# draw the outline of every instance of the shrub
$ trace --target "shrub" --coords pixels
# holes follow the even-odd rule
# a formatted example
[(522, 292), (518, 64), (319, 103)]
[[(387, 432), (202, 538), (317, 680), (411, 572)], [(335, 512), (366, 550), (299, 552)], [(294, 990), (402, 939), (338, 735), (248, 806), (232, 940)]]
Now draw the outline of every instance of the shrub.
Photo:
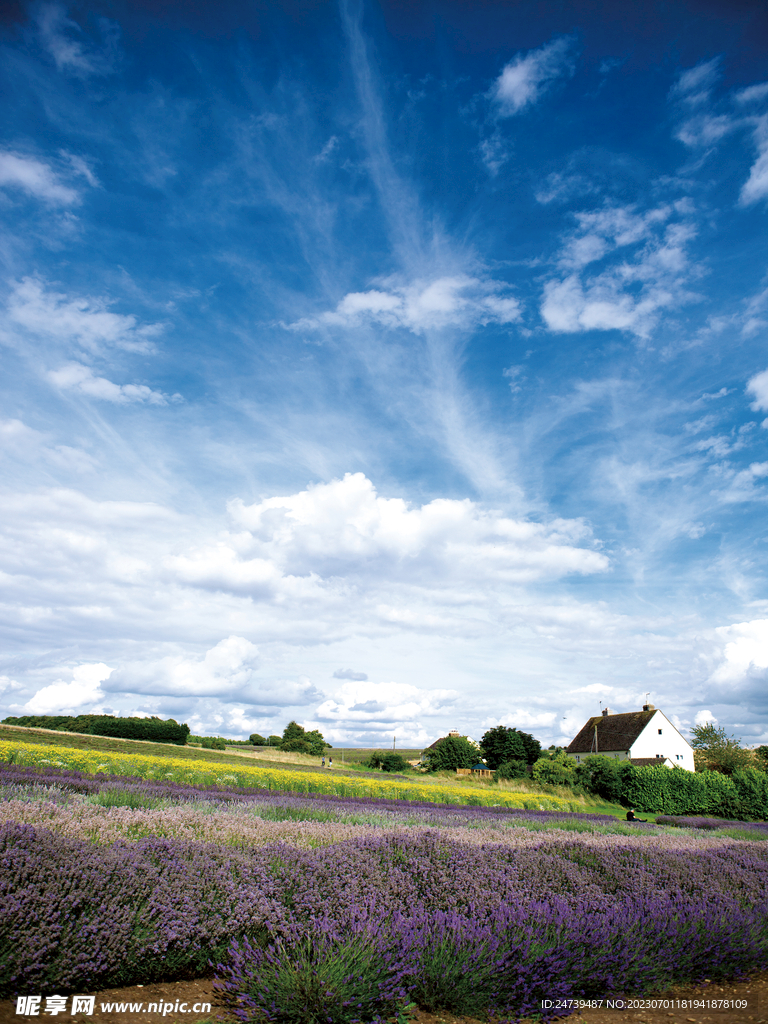
[(218, 737), (202, 737), (201, 742), (201, 747), (205, 749), (226, 750), (226, 742), (224, 738)]
[(494, 781), (499, 781), (499, 779), (514, 779), (528, 777), (527, 764), (524, 758), (506, 761), (499, 765), (494, 774)]
[(537, 781), (553, 785), (572, 785), (577, 782), (575, 761), (563, 752), (558, 752), (551, 758), (547, 756), (539, 758), (532, 767), (532, 776)]
[(269, 741), (259, 734), (255, 733), (250, 735), (249, 739), (250, 743), (254, 746), (267, 746)]
[(394, 752), (388, 752), (383, 757), (381, 761), (381, 769), (386, 772), (402, 772), (406, 771), (411, 767), (408, 763), (401, 755)]

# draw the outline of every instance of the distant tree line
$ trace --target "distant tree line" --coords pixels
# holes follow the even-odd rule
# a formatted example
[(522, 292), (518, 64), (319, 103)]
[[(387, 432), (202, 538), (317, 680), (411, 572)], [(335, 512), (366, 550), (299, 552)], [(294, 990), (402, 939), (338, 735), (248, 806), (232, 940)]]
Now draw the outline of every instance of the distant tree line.
[(188, 725), (177, 723), (174, 719), (163, 720), (155, 716), (148, 718), (85, 714), (76, 716), (51, 716), (47, 715), (35, 716), (7, 717), (2, 724), (49, 729), (57, 731), (80, 733), (128, 739), (147, 740), (155, 742), (185, 745), (190, 731)]

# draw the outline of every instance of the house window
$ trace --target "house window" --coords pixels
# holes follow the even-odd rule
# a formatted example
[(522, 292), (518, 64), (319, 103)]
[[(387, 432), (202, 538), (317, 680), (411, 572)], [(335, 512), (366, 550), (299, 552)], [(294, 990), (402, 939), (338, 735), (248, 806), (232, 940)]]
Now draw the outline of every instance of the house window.
[(662, 730), (660, 727), (658, 730), (658, 735), (662, 735)]

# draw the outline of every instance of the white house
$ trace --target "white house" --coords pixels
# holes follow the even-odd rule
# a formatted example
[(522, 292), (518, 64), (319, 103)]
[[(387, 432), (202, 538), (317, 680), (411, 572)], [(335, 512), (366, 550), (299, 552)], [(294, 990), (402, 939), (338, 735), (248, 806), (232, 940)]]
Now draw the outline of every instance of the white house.
[(566, 749), (566, 753), (580, 763), (588, 755), (596, 753), (621, 760), (629, 760), (638, 765), (651, 764), (663, 764), (668, 767), (679, 767), (691, 771), (695, 770), (693, 750), (688, 742), (662, 712), (650, 704), (645, 704), (642, 711), (619, 714), (612, 714), (606, 707), (600, 716), (591, 717)]

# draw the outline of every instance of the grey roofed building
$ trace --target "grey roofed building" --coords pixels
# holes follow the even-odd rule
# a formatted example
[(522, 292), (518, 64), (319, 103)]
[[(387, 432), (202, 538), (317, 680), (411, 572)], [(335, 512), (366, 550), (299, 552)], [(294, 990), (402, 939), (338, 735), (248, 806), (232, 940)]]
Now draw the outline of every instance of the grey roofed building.
[(689, 771), (695, 771), (693, 750), (688, 741), (665, 715), (652, 704), (646, 704), (641, 711), (613, 714), (605, 707), (600, 715), (591, 717), (564, 751), (578, 763), (591, 754), (598, 754), (621, 760), (628, 760), (639, 767), (647, 763), (682, 768)]
[[(655, 710), (653, 710), (595, 716), (589, 719), (566, 749), (567, 754), (586, 754), (604, 751), (628, 751), (654, 716)], [(595, 729), (597, 725), (597, 752), (595, 748)]]

